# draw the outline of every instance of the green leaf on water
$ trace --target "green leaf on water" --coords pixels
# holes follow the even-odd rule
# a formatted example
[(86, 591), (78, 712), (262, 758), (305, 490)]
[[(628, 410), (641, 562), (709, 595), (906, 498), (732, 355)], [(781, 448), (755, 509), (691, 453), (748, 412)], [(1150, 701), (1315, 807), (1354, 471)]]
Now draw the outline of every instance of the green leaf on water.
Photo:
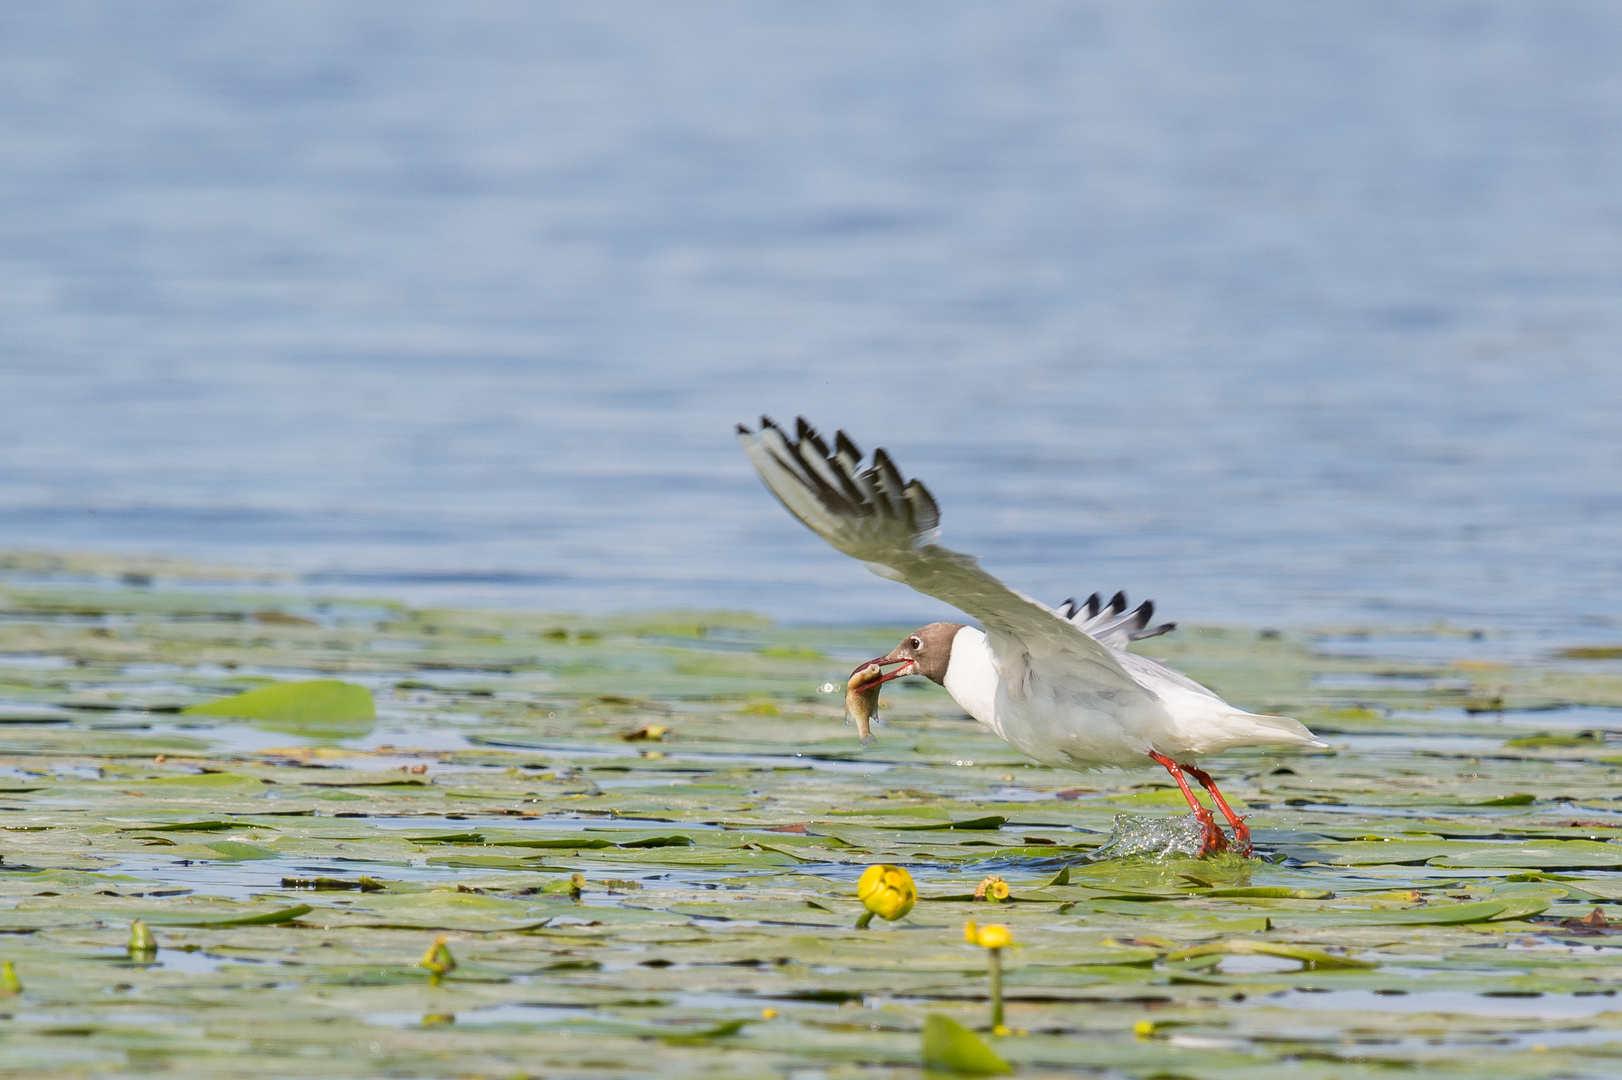
[(362, 687), (337, 680), (310, 680), (272, 685), (183, 710), (184, 714), (239, 718), (249, 720), (266, 729), (317, 738), (334, 739), (360, 737), (370, 732), (377, 716), (371, 692)]
[(1604, 733), (1600, 731), (1584, 731), (1571, 734), (1551, 734), (1543, 731), (1535, 735), (1509, 739), (1503, 744), (1509, 748), (1535, 749), (1603, 746), (1606, 741)]
[(1009, 1075), (1014, 1072), (1013, 1068), (972, 1031), (953, 1020), (938, 1014), (930, 1014), (926, 1019), (923, 1032), (922, 1058), (925, 1069), (965, 1076)]
[(280, 924), (293, 921), (303, 915), (310, 913), (313, 909), (310, 905), (301, 904), (296, 906), (244, 917), (190, 922), (168, 922), (163, 925), (202, 928), (221, 928)]
[(149, 796), (171, 794), (180, 800), (189, 795), (217, 797), (230, 794), (259, 795), (265, 791), (265, 782), (255, 777), (221, 772), (215, 772), (124, 782), (112, 781), (118, 791), (130, 791)]
[(967, 820), (934, 824), (899, 826), (891, 826), (897, 831), (913, 832), (918, 831), (987, 831), (1000, 829), (1008, 819), (1002, 816), (986, 816)]
[(1432, 860), (1431, 865), (1440, 867), (1493, 869), (1498, 868), (1553, 869), (1614, 869), (1622, 867), (1622, 845), (1584, 840), (1544, 840), (1476, 847)]
[(1304, 970), (1374, 969), (1378, 964), (1305, 946), (1241, 939), (1228, 939), (1200, 945), (1168, 954), (1163, 960), (1170, 962), (1220, 954), (1237, 955), (1262, 955), (1300, 961)]
[(491, 855), (459, 855), (457, 856), (431, 856), (426, 861), (429, 865), (475, 869), (512, 870), (525, 870), (544, 865), (544, 856), (519, 857)]
[(222, 859), (233, 861), (246, 861), (281, 858), (281, 854), (269, 848), (250, 843), (238, 841), (212, 841), (201, 846), (215, 853)]
[[(1325, 909), (1318, 912), (1279, 912), (1273, 917), (1281, 923), (1317, 926), (1433, 926), (1456, 925), (1489, 921), (1504, 917), (1510, 909), (1509, 903), (1500, 899), (1473, 903), (1441, 904), (1402, 908), (1350, 910)], [(1526, 905), (1517, 905), (1517, 910)]]
[[(129, 828), (121, 828), (119, 832), (167, 832), (196, 831), (201, 832), (224, 831), (241, 827), (238, 823), (215, 820), (180, 822), (164, 824), (155, 824)], [(256, 825), (255, 828), (268, 828), (270, 827)]]
[(463, 832), (461, 833), (447, 833), (410, 836), (401, 838), (417, 844), (483, 844), (485, 840), (483, 834), (475, 832)]
[(1457, 841), (1439, 840), (1356, 840), (1336, 843), (1305, 845), (1281, 845), (1275, 850), (1303, 863), (1337, 866), (1382, 865), (1412, 865), (1425, 863), (1433, 859), (1479, 849), (1480, 845)]
[(1325, 899), (1333, 897), (1334, 893), (1328, 890), (1300, 889), (1278, 886), (1258, 886), (1254, 887), (1219, 888), (1198, 890), (1197, 895), (1214, 898), (1267, 898), (1290, 899)]
[(668, 1045), (678, 1046), (702, 1044), (738, 1034), (749, 1021), (741, 1019), (724, 1022), (701, 1031), (683, 1034), (660, 1035), (660, 1041)]
[(692, 838), (684, 835), (668, 835), (645, 838), (620, 844), (617, 846), (624, 849), (644, 849), (693, 846), (694, 842)]
[(1536, 801), (1535, 795), (1528, 793), (1517, 793), (1471, 802), (1465, 805), (1488, 807), (1499, 807), (1522, 806), (1530, 805)]

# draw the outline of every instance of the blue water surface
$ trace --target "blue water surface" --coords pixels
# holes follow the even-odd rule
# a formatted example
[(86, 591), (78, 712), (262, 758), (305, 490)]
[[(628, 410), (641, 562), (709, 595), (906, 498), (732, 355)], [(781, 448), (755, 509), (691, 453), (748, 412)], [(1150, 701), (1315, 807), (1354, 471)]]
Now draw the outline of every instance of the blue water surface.
[(1622, 585), (1622, 7), (1612, 2), (1363, 4), (843, 0), (814, 3), (424, 0), (64, 0), (0, 6), (0, 547), (165, 553), (297, 572), (311, 588), (368, 591), (436, 602), (601, 610), (672, 605), (739, 608), (806, 621), (911, 621), (946, 611), (827, 549), (768, 498), (731, 439), (735, 421), (799, 413), (888, 449), (941, 500), (946, 541), (1043, 599), (1125, 587), (1183, 621), (1294, 624), (1450, 622), (1572, 639), (1613, 638)]

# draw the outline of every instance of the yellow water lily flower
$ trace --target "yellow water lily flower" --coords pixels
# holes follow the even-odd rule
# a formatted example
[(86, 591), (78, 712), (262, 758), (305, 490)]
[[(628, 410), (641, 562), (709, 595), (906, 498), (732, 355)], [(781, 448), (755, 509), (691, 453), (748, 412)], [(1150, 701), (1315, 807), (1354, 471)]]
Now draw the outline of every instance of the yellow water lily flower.
[(989, 924), (982, 926), (971, 920), (965, 924), (965, 938), (968, 943), (989, 949), (998, 949), (1010, 946), (1014, 943), (1011, 933), (1006, 926), (998, 924)]
[(1004, 1008), (1002, 986), (1003, 979), (1001, 949), (1013, 945), (1013, 936), (1006, 926), (999, 924), (980, 925), (971, 920), (965, 923), (964, 933), (967, 943), (988, 949), (991, 1011), (991, 1025), (996, 1034), (1006, 1034), (1007, 1030), (1004, 1024)]
[(876, 864), (867, 868), (857, 883), (858, 896), (868, 911), (857, 925), (865, 927), (874, 915), (893, 921), (901, 918), (911, 911), (917, 900), (916, 887), (908, 871), (901, 867), (889, 864)]
[(1007, 900), (1010, 895), (1010, 889), (1006, 881), (998, 875), (990, 875), (980, 882), (976, 888), (973, 895), (976, 901), (986, 900), (1001, 901)]

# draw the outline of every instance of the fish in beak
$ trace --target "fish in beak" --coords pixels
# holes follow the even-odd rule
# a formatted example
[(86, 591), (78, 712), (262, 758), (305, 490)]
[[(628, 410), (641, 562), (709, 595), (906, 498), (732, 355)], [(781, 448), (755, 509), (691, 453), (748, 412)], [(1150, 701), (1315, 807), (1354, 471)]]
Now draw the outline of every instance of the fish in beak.
[[(894, 658), (887, 656), (867, 661), (856, 669), (848, 679), (846, 702), (847, 721), (855, 721), (861, 741), (864, 745), (874, 740), (870, 728), (870, 721), (876, 712), (880, 686), (885, 682), (913, 673), (916, 663), (910, 658)], [(899, 664), (892, 672), (885, 673), (883, 668)]]

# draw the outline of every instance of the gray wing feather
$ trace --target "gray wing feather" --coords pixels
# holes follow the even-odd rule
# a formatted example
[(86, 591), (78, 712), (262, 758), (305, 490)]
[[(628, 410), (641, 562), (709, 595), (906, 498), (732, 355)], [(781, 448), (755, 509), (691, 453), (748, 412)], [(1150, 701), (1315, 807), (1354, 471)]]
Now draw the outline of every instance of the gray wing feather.
[(769, 489), (795, 517), (840, 551), (864, 562), (875, 572), (944, 601), (979, 620), (993, 639), (1012, 639), (1025, 654), (1045, 658), (1068, 654), (1070, 666), (1080, 663), (1096, 686), (1144, 703), (1157, 700), (1128, 673), (1114, 654), (1080, 627), (1046, 606), (1013, 590), (980, 568), (975, 558), (933, 543), (941, 515), (932, 496), (919, 480), (905, 481), (884, 449), (875, 451), (872, 465), (859, 472), (861, 454), (842, 431), (837, 435), (833, 453), (810, 425), (800, 418), (793, 438), (764, 416), (759, 433), (738, 426), (739, 441)]

